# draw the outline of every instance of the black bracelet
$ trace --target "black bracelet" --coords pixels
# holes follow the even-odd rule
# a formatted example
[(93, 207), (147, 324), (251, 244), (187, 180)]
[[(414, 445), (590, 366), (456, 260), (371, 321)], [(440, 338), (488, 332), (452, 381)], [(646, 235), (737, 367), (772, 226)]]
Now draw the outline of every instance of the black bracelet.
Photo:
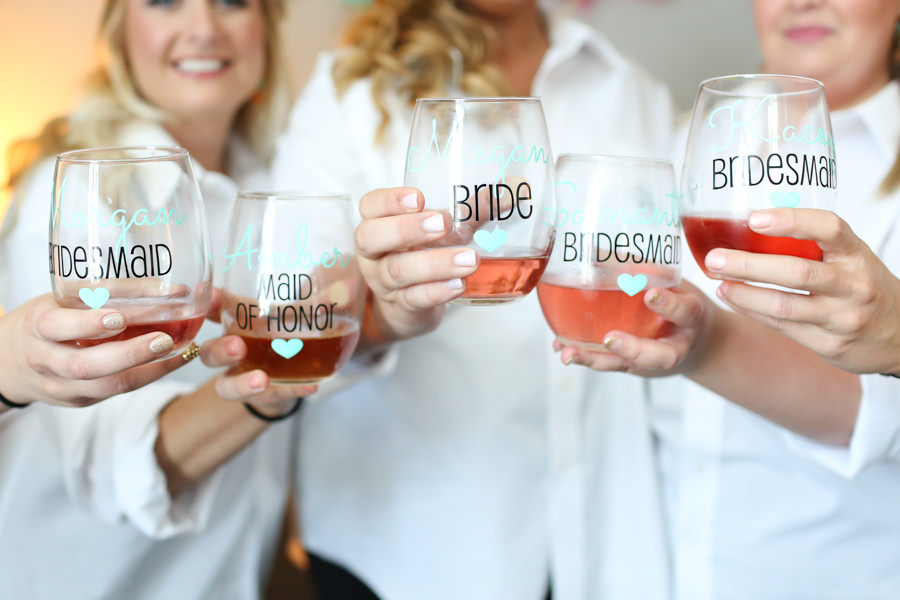
[(892, 373), (880, 373), (880, 375), (888, 377), (892, 377), (900, 379), (900, 375), (899, 375)]
[(0, 403), (10, 408), (15, 409), (23, 409), (29, 406), (30, 403), (23, 404), (14, 402), (9, 400), (4, 396), (0, 392)]
[(276, 422), (287, 419), (295, 414), (300, 408), (304, 401), (304, 397), (298, 397), (295, 402), (294, 406), (289, 411), (284, 414), (276, 416), (269, 416), (262, 413), (248, 403), (244, 403), (245, 408), (255, 417), (266, 422)]

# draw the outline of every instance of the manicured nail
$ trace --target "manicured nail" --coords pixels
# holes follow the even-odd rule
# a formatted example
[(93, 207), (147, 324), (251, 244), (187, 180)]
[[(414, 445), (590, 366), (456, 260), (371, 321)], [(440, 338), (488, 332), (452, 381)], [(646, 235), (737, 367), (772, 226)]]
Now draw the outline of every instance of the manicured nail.
[(413, 192), (405, 196), (401, 200), (402, 204), (407, 207), (411, 209), (418, 209), (418, 197), (417, 193)]
[(656, 304), (660, 301), (661, 296), (659, 292), (654, 291), (647, 299), (648, 304)]
[(447, 281), (446, 283), (449, 288), (453, 290), (458, 290), (463, 288), (463, 281), (459, 278), (455, 278)]
[(472, 250), (467, 250), (457, 253), (453, 258), (454, 264), (458, 266), (474, 266), (476, 263), (476, 253)]
[(265, 388), (265, 382), (263, 376), (258, 375), (253, 377), (252, 377), (249, 383), (249, 388), (251, 392), (262, 392)]
[(444, 221), (442, 215), (436, 214), (429, 217), (423, 221), (422, 226), (425, 231), (431, 233), (444, 231)]
[(572, 365), (575, 360), (575, 356), (576, 355), (572, 354), (568, 356), (563, 360), (563, 361), (566, 366)]
[(225, 346), (226, 353), (230, 356), (237, 357), (240, 353), (239, 344), (235, 341), (229, 339)]
[(713, 250), (708, 253), (705, 258), (705, 264), (708, 269), (716, 271), (725, 267), (726, 261), (725, 256), (720, 252)]
[(620, 349), (622, 345), (621, 340), (614, 336), (610, 336), (605, 338), (603, 343), (609, 350), (616, 351)]
[(152, 340), (149, 347), (154, 354), (164, 354), (172, 350), (174, 343), (172, 338), (167, 334), (161, 334)]
[(771, 214), (767, 212), (755, 212), (750, 214), (748, 221), (749, 226), (754, 229), (762, 229), (770, 227), (772, 225), (773, 219)]
[(728, 283), (721, 283), (716, 289), (716, 294), (720, 299), (725, 300), (727, 291)]
[(125, 322), (124, 317), (121, 313), (111, 313), (103, 317), (102, 321), (103, 325), (106, 329), (112, 330), (116, 330), (121, 329), (125, 326)]

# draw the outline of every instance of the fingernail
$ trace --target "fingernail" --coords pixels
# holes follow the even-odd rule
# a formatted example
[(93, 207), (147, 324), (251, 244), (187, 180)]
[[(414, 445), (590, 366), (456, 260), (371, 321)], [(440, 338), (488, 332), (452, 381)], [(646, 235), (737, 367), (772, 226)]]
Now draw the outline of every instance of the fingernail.
[(425, 231), (431, 233), (436, 232), (440, 232), (444, 230), (444, 222), (443, 218), (440, 214), (436, 214), (429, 217), (423, 221), (422, 226)]
[(728, 284), (726, 283), (721, 283), (716, 289), (716, 294), (719, 298), (724, 300), (727, 292), (727, 288)]
[(713, 270), (720, 270), (724, 267), (726, 262), (725, 257), (722, 253), (714, 250), (708, 253), (705, 258), (705, 264), (708, 269)]
[(472, 250), (465, 250), (467, 251), (460, 252), (455, 255), (453, 259), (454, 264), (458, 266), (474, 266), (476, 263), (476, 253)]
[(661, 297), (659, 292), (653, 292), (647, 300), (648, 304), (655, 304), (659, 302), (660, 298)]
[(262, 392), (265, 388), (265, 382), (263, 376), (256, 376), (250, 379), (249, 386), (250, 391), (255, 392)]
[(603, 343), (608, 349), (614, 351), (618, 351), (621, 347), (621, 340), (614, 336), (610, 336), (605, 338)]
[(573, 354), (573, 355), (566, 356), (563, 361), (566, 366), (572, 365), (575, 360), (575, 355)]
[(225, 347), (226, 353), (230, 356), (238, 356), (240, 353), (239, 348), (239, 344), (235, 341), (227, 341)]
[(459, 278), (455, 278), (447, 281), (446, 283), (449, 288), (453, 290), (458, 290), (463, 288), (463, 281)]
[(749, 226), (754, 229), (762, 229), (771, 226), (773, 219), (771, 214), (767, 212), (755, 212), (750, 214), (748, 221)]
[(149, 347), (154, 354), (163, 354), (171, 351), (174, 346), (173, 339), (167, 334), (161, 334), (152, 340)]
[(418, 209), (418, 197), (417, 193), (413, 192), (405, 196), (401, 200), (402, 204), (407, 207), (411, 209)]
[(111, 313), (103, 317), (102, 321), (103, 325), (106, 329), (112, 330), (116, 330), (121, 329), (125, 326), (125, 322), (124, 317), (121, 313)]

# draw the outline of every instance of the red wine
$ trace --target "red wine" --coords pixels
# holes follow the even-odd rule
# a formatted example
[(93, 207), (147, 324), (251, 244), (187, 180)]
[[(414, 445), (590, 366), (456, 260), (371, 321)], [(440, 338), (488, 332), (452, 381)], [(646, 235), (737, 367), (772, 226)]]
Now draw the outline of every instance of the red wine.
[[(313, 383), (328, 378), (336, 372), (348, 361), (356, 346), (360, 336), (360, 330), (356, 322), (347, 321), (338, 324), (335, 328), (321, 332), (305, 332), (279, 342), (273, 338), (249, 336), (246, 331), (236, 330), (230, 332), (242, 338), (247, 346), (247, 355), (235, 370), (239, 373), (260, 369), (267, 373), (273, 383)], [(302, 340), (302, 345), (292, 340)]]
[(708, 276), (704, 261), (707, 253), (714, 248), (727, 248), (762, 254), (775, 254), (793, 256), (814, 260), (821, 260), (823, 255), (821, 250), (814, 241), (785, 237), (777, 237), (762, 235), (751, 230), (746, 219), (717, 218), (711, 217), (691, 217), (683, 216), (682, 223), (687, 241), (696, 262)]
[[(543, 313), (552, 331), (564, 342), (601, 348), (606, 334), (614, 330), (623, 331), (644, 338), (659, 338), (665, 333), (667, 324), (664, 319), (645, 306), (643, 290), (631, 297), (617, 287), (612, 277), (586, 284), (581, 283), (577, 277), (544, 277), (537, 287), (539, 299)], [(659, 276), (651, 276), (647, 287), (670, 287), (672, 282), (659, 280)]]
[(195, 317), (165, 321), (154, 321), (143, 323), (129, 323), (121, 333), (114, 336), (101, 339), (77, 340), (73, 344), (79, 347), (90, 347), (109, 342), (127, 340), (152, 332), (159, 332), (168, 334), (173, 339), (174, 345), (173, 350), (181, 348), (193, 340), (205, 320), (205, 314)]
[(478, 270), (466, 279), (467, 289), (461, 297), (465, 303), (478, 304), (503, 303), (523, 297), (532, 290), (540, 279), (548, 263), (549, 254), (541, 256), (504, 257), (500, 258), (482, 257)]

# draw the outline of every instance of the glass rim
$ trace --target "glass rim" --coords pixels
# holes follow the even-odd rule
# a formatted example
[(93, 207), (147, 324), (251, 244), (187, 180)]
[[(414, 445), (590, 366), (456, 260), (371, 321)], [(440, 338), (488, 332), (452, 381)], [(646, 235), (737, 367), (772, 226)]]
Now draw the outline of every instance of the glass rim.
[(297, 202), (310, 201), (323, 201), (348, 202), (352, 199), (349, 193), (329, 191), (313, 191), (307, 192), (303, 191), (281, 190), (248, 190), (246, 191), (239, 191), (238, 198), (243, 199), (265, 201), (277, 200)]
[(600, 154), (578, 153), (566, 153), (557, 157), (557, 166), (564, 160), (568, 160), (599, 163), (609, 163), (626, 165), (645, 165), (666, 166), (670, 167), (674, 170), (674, 166), (673, 161), (661, 158)]
[[(726, 96), (762, 97), (774, 94), (781, 96), (802, 95), (821, 92), (824, 94), (824, 83), (814, 78), (793, 75), (779, 74), (751, 73), (749, 74), (736, 74), (714, 77), (703, 80), (699, 85), (699, 90)], [(745, 91), (736, 91), (717, 89), (710, 84), (728, 81), (730, 80), (763, 81), (767, 80), (776, 81), (790, 81), (810, 85), (809, 89), (790, 91), (749, 93)]]
[[(70, 150), (57, 155), (57, 161), (75, 164), (127, 164), (151, 162), (161, 162), (190, 157), (189, 152), (182, 147), (175, 145), (140, 145), (138, 146), (108, 146)], [(81, 155), (101, 154), (115, 152), (138, 152), (154, 153), (150, 155), (129, 157), (120, 157), (92, 158)]]
[(490, 104), (491, 103), (503, 104), (518, 103), (541, 103), (541, 98), (536, 96), (504, 97), (470, 97), (454, 98), (450, 97), (416, 98), (416, 105), (422, 104), (463, 103), (477, 104), (482, 103)]

